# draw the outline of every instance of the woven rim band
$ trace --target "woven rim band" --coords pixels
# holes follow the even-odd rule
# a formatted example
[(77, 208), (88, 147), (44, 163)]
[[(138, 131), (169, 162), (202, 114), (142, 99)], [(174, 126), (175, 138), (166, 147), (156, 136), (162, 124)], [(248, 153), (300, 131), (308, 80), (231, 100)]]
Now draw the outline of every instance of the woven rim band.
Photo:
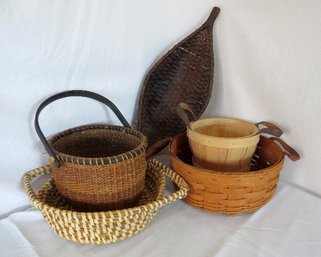
[(82, 165), (102, 165), (114, 163), (121, 162), (135, 158), (138, 155), (146, 151), (148, 143), (147, 138), (143, 134), (138, 131), (121, 126), (105, 124), (92, 124), (90, 125), (86, 125), (80, 126), (63, 131), (52, 137), (49, 142), (53, 148), (53, 144), (58, 140), (66, 136), (76, 132), (80, 132), (93, 129), (106, 129), (114, 131), (125, 132), (126, 134), (140, 139), (140, 144), (134, 149), (124, 153), (113, 156), (105, 157), (94, 158), (86, 157), (79, 157), (59, 152), (54, 149), (57, 155), (61, 160), (68, 163), (72, 163)]
[[(119, 210), (100, 212), (106, 215), (113, 216), (120, 216), (129, 212), (134, 213), (140, 213), (154, 211), (165, 205), (166, 205), (179, 199), (186, 198), (189, 187), (185, 180), (171, 169), (166, 166), (155, 159), (154, 159), (150, 161), (149, 160), (148, 165), (152, 165), (169, 178), (178, 186), (179, 190), (161, 199), (142, 205), (131, 208)], [(26, 173), (23, 177), (23, 185), (30, 201), (32, 205), (41, 210), (45, 210), (50, 211), (54, 213), (64, 213), (67, 215), (88, 215), (88, 212), (73, 211), (67, 210), (62, 210), (48, 205), (38, 200), (38, 196), (37, 195), (32, 188), (31, 182), (34, 178), (42, 176), (45, 174), (51, 174), (50, 166), (46, 165), (32, 170)]]

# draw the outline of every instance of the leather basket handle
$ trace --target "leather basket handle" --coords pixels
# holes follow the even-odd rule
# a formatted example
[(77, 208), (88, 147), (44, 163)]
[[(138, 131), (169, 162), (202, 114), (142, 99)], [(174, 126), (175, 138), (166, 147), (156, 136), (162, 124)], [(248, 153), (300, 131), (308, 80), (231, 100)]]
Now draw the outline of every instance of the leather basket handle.
[(166, 146), (167, 147), (169, 143), (171, 143), (174, 138), (172, 137), (167, 137), (157, 142), (147, 149), (146, 154), (147, 161), (148, 160), (155, 158), (153, 157), (164, 155), (175, 155), (169, 150), (161, 151), (164, 150)]
[(61, 167), (61, 161), (55, 153), (47, 140), (44, 135), (39, 125), (39, 116), (42, 110), (48, 105), (56, 100), (68, 97), (84, 97), (93, 99), (102, 103), (109, 107), (114, 113), (125, 127), (132, 128), (117, 107), (108, 99), (96, 93), (90, 91), (80, 90), (72, 90), (68, 91), (65, 91), (54, 95), (48, 98), (41, 103), (36, 111), (34, 123), (35, 129), (38, 135), (48, 154), (54, 158), (55, 164), (58, 168)]
[(298, 153), (291, 147), (281, 139), (277, 137), (270, 137), (269, 140), (278, 142), (282, 147), (283, 149), (283, 153), (289, 157), (292, 161), (296, 161), (300, 159), (300, 157)]
[[(254, 124), (260, 129), (260, 133), (263, 133), (272, 135), (276, 137), (280, 137), (283, 133), (283, 132), (279, 127), (272, 123), (271, 122), (261, 121), (261, 122)], [(260, 127), (264, 126), (262, 127), (264, 128), (260, 128)]]
[(183, 102), (180, 102), (176, 108), (176, 112), (177, 114), (189, 129), (191, 129), (190, 124), (191, 122), (187, 114), (187, 112), (190, 113), (193, 119), (193, 121), (197, 120), (197, 119), (191, 107), (187, 104)]

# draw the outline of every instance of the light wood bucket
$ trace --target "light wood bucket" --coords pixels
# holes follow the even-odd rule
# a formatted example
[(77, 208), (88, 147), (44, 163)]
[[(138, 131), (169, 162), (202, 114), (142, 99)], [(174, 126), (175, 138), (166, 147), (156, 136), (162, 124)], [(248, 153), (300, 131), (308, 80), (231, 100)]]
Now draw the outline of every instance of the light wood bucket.
[[(260, 133), (266, 133), (278, 137), (282, 135), (283, 131), (273, 123), (264, 121), (254, 124), (251, 123), (244, 120), (232, 118), (212, 118), (197, 120), (191, 108), (188, 104), (181, 102), (176, 109), (178, 116), (183, 120), (187, 127), (187, 135), (193, 156), (193, 165), (202, 168), (210, 170), (225, 171), (246, 171), (250, 170), (250, 163), (260, 138)], [(191, 115), (194, 122), (190, 122), (190, 118), (188, 117), (187, 112)], [(263, 126), (263, 128), (259, 128), (259, 126)]]
[(196, 166), (208, 169), (226, 171), (246, 171), (250, 169), (250, 163), (259, 141), (260, 136), (258, 127), (253, 124), (243, 120), (226, 118), (209, 118), (190, 123), (190, 128), (187, 129), (187, 134), (193, 155), (193, 161)]

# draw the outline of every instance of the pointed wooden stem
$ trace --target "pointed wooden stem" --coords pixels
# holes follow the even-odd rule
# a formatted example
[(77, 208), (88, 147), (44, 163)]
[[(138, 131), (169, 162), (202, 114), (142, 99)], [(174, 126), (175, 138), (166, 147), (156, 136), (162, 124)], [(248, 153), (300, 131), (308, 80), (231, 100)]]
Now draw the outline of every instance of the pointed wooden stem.
[(204, 24), (204, 26), (209, 25), (209, 26), (213, 26), (214, 22), (218, 15), (220, 11), (220, 8), (216, 7), (214, 7), (211, 12), (208, 18)]

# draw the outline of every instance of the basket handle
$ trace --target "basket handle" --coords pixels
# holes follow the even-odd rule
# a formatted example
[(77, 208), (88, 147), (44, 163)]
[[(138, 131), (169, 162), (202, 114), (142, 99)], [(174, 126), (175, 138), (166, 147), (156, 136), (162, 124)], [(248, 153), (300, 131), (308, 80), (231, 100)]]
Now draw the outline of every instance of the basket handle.
[(160, 207), (164, 206), (170, 203), (175, 201), (186, 197), (189, 190), (189, 187), (186, 181), (179, 175), (177, 173), (160, 162), (156, 160), (152, 161), (157, 164), (160, 169), (161, 172), (166, 176), (174, 183), (178, 186), (179, 190), (161, 199), (156, 201), (154, 204)]
[(65, 91), (54, 95), (48, 98), (41, 103), (36, 112), (35, 117), (34, 126), (35, 124), (35, 129), (38, 135), (48, 154), (54, 158), (55, 164), (58, 168), (61, 167), (61, 162), (58, 157), (53, 150), (40, 128), (39, 123), (39, 116), (42, 110), (48, 105), (56, 100), (68, 97), (85, 97), (93, 99), (98, 101), (104, 104), (110, 108), (118, 118), (124, 126), (128, 128), (132, 128), (117, 107), (108, 99), (96, 93), (90, 91), (80, 90), (71, 90), (69, 91)]
[[(260, 130), (258, 131), (261, 133), (269, 134), (274, 136), (276, 137), (280, 137), (283, 133), (283, 131), (276, 125), (270, 122), (265, 121), (261, 121), (261, 122), (255, 124)], [(261, 126), (265, 126), (264, 127), (260, 129), (260, 125)]]
[[(178, 115), (188, 128), (191, 129), (190, 124), (191, 122), (186, 112), (190, 113), (193, 118), (193, 121), (197, 120), (191, 107), (187, 104), (183, 102), (180, 102), (178, 106), (176, 107), (176, 111)], [(261, 121), (261, 122), (255, 124), (260, 130), (258, 131), (261, 133), (269, 134), (274, 136), (276, 137), (280, 137), (283, 133), (283, 132), (279, 127), (274, 124), (270, 122), (265, 121)], [(264, 126), (264, 127), (260, 129), (260, 126)]]
[(172, 155), (172, 153), (168, 151), (162, 152), (162, 151), (168, 144), (172, 142), (173, 138), (174, 137), (167, 137), (157, 142), (148, 148), (146, 152), (146, 156), (147, 160), (153, 159), (155, 157), (161, 155)]
[(203, 25), (204, 26), (210, 26), (212, 29), (215, 20), (216, 20), (217, 17), (220, 11), (220, 8), (216, 7), (214, 7), (211, 12), (208, 18)]
[(187, 112), (190, 113), (193, 119), (193, 121), (197, 120), (197, 119), (191, 107), (187, 104), (183, 102), (180, 102), (176, 108), (176, 112), (177, 114), (189, 129), (191, 129), (190, 124), (191, 122), (187, 114)]
[(32, 188), (31, 184), (31, 180), (39, 176), (41, 176), (45, 174), (49, 174), (51, 173), (50, 166), (48, 165), (30, 171), (24, 174), (23, 179), (23, 185), (32, 205), (36, 207), (41, 209), (40, 207), (42, 203), (38, 200), (38, 196), (37, 195)]
[(298, 153), (291, 147), (281, 139), (277, 137), (270, 137), (269, 140), (278, 142), (281, 146), (282, 146), (284, 155), (287, 155), (292, 161), (296, 161), (300, 159), (300, 157)]

